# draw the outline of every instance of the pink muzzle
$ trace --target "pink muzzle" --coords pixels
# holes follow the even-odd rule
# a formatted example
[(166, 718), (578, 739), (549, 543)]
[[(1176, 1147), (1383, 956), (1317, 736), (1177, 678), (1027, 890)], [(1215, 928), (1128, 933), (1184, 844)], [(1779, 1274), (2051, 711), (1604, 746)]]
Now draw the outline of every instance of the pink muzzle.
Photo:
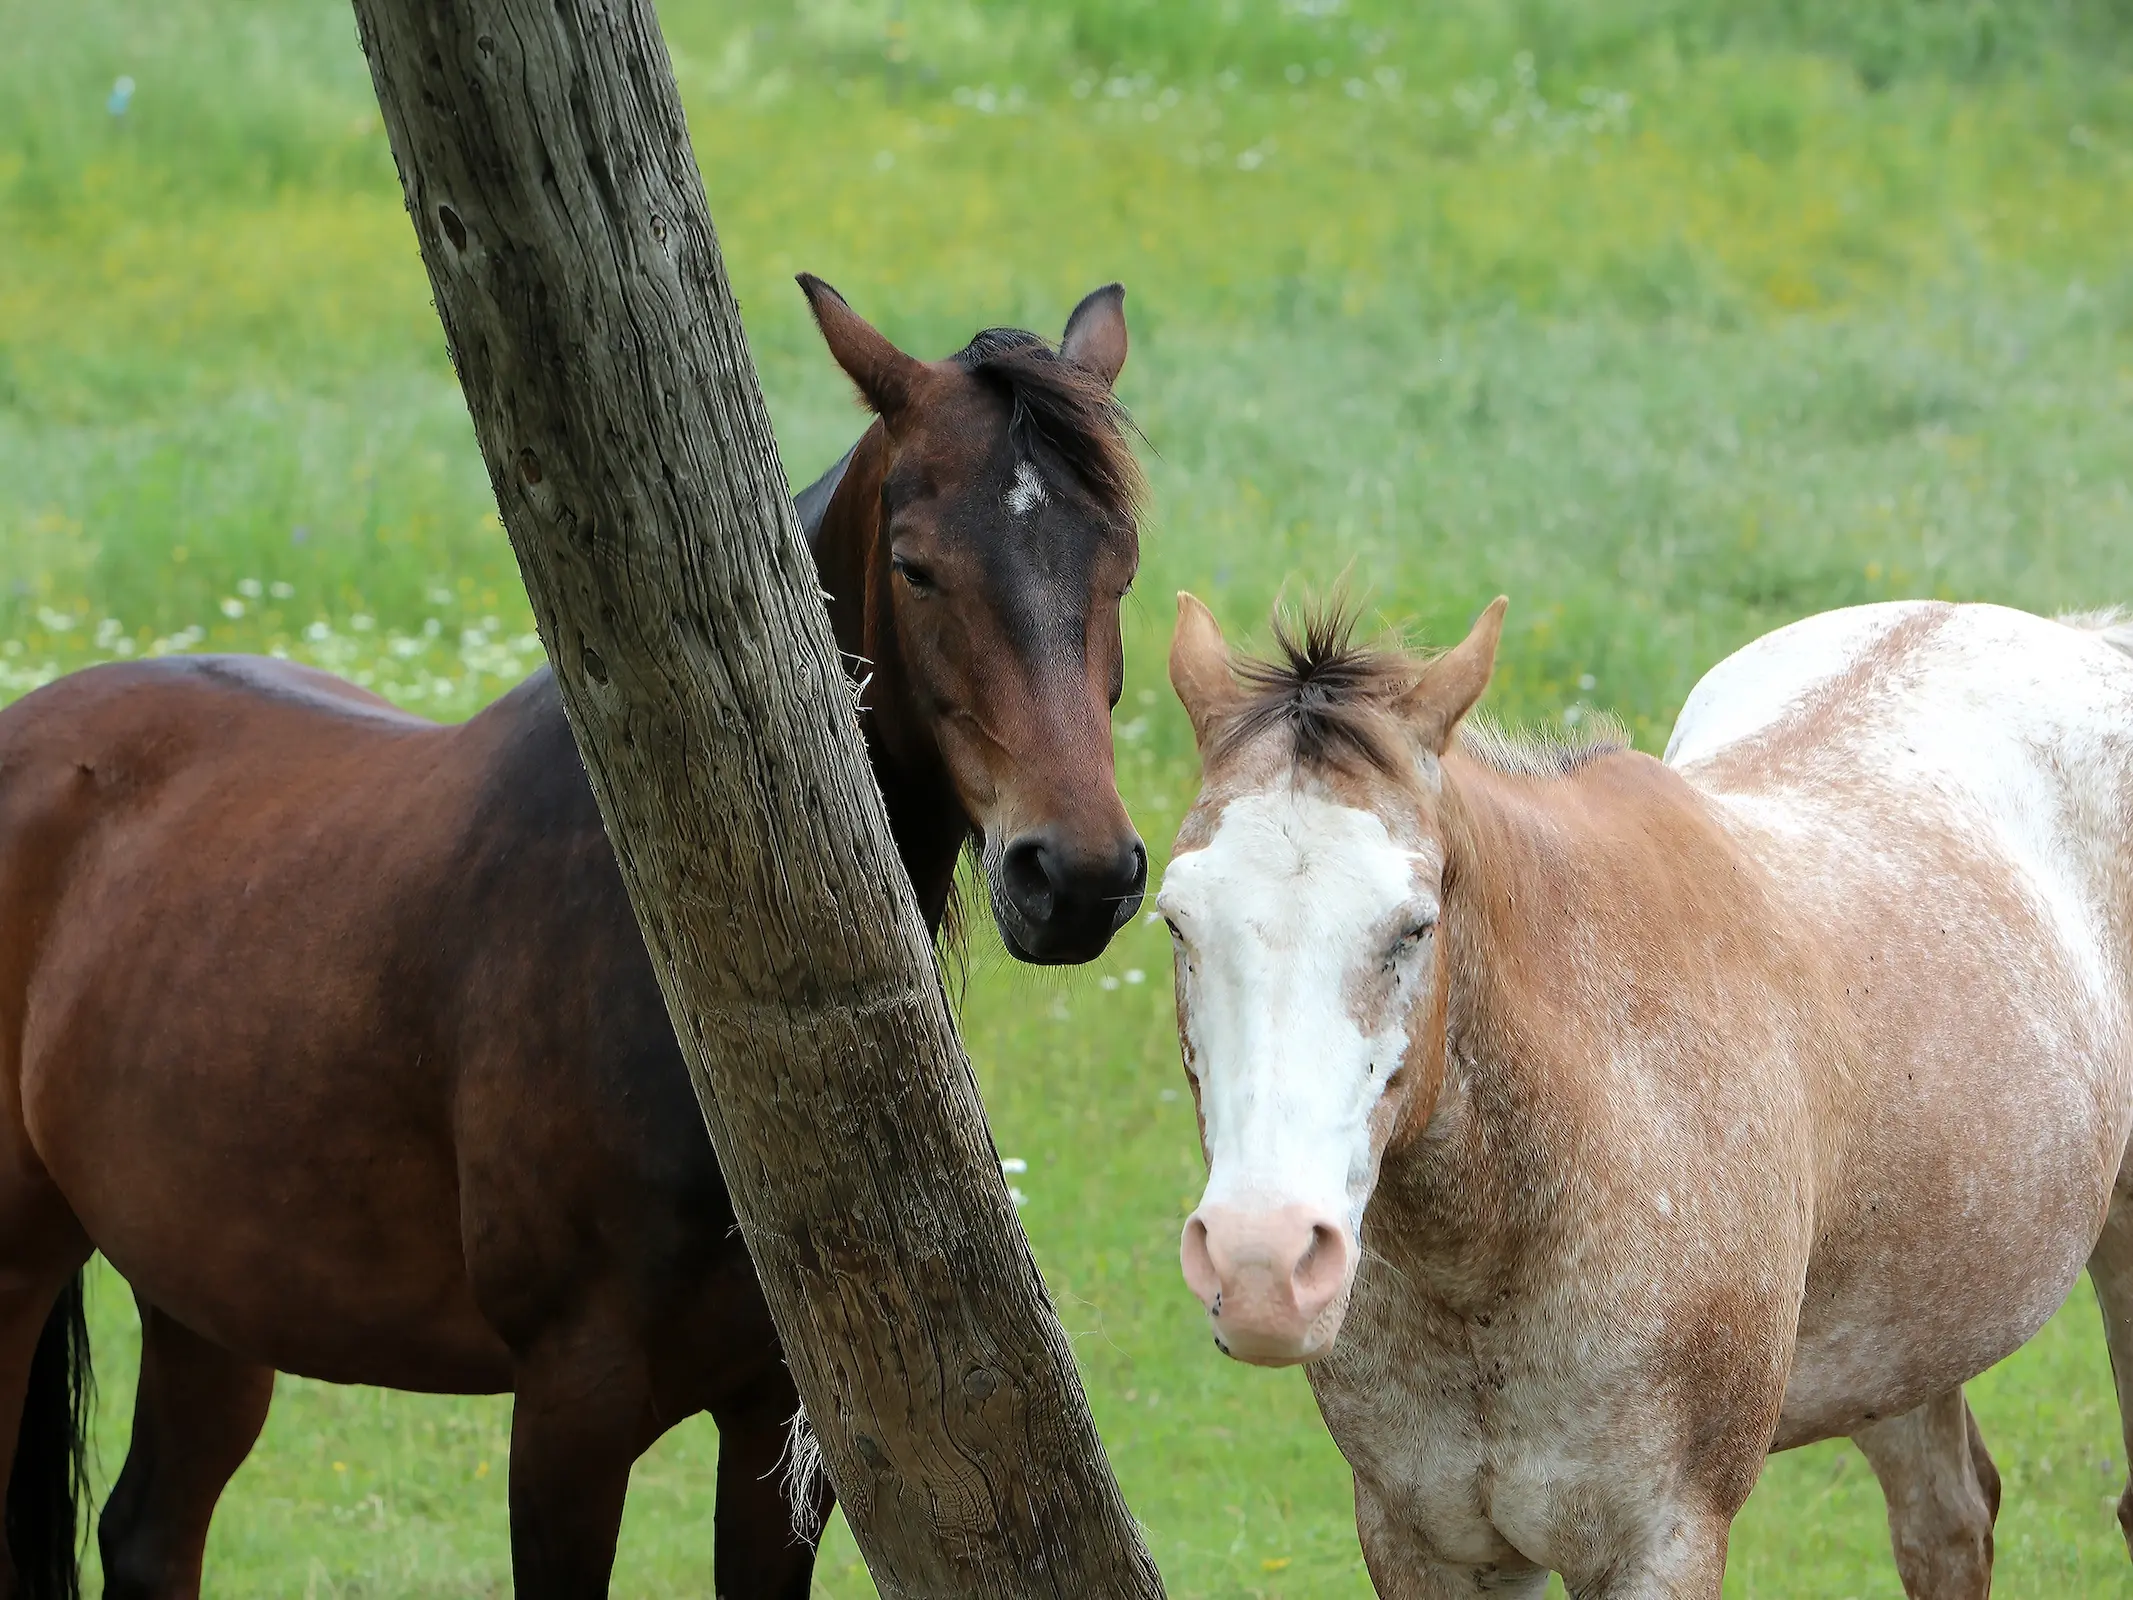
[(1217, 1346), (1236, 1359), (1260, 1365), (1288, 1365), (1313, 1359), (1331, 1350), (1344, 1313), (1354, 1253), (1346, 1228), (1337, 1220), (1303, 1204), (1253, 1211), (1223, 1205), (1203, 1205), (1187, 1220), (1181, 1242), (1181, 1264), (1187, 1284), (1207, 1308)]

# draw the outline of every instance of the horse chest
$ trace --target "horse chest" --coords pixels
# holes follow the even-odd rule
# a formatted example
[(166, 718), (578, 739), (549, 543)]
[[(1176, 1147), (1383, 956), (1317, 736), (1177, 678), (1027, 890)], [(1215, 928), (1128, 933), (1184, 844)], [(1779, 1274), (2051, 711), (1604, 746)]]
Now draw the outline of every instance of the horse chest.
[(1666, 1408), (1642, 1402), (1628, 1376), (1607, 1360), (1582, 1360), (1599, 1352), (1574, 1321), (1535, 1307), (1529, 1317), (1502, 1316), (1485, 1327), (1419, 1313), (1350, 1323), (1350, 1342), (1311, 1375), (1321, 1410), (1375, 1515), (1363, 1524), (1366, 1543), (1374, 1520), (1394, 1562), (1419, 1556), (1455, 1566), (1517, 1568), (1527, 1564), (1571, 1572), (1604, 1570), (1622, 1551), (1637, 1547), (1671, 1502), (1678, 1475), (1679, 1431)]
[(1497, 1562), (1516, 1552), (1490, 1519), (1488, 1490), (1495, 1445), (1486, 1379), (1471, 1356), (1435, 1342), (1409, 1350), (1411, 1359), (1395, 1363), (1375, 1339), (1357, 1342), (1311, 1372), (1313, 1388), (1328, 1428), (1358, 1480), (1388, 1524), (1417, 1532), (1448, 1559), (1479, 1564)]

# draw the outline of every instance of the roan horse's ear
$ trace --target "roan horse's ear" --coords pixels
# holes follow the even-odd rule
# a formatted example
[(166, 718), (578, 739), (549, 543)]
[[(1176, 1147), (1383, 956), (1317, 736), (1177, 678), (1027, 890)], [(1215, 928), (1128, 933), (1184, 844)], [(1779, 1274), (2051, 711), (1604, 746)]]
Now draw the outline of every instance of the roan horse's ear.
[(1218, 624), (1209, 609), (1192, 594), (1181, 591), (1178, 595), (1178, 615), (1168, 662), (1172, 686), (1191, 720), (1197, 745), (1204, 747), (1211, 732), (1239, 705), (1245, 695), (1231, 668), (1229, 651)]
[(852, 310), (837, 290), (812, 274), (802, 273), (796, 277), (822, 334), (834, 358), (857, 387), (864, 402), (886, 421), (907, 405), (926, 372), (924, 363), (906, 354)]
[(1126, 361), (1128, 346), (1127, 328), (1123, 312), (1124, 290), (1122, 284), (1112, 283), (1089, 293), (1076, 307), (1067, 321), (1061, 344), (1061, 355), (1102, 378), (1107, 386), (1114, 385)]
[(1457, 725), (1484, 693), (1491, 676), (1508, 601), (1500, 595), (1482, 613), (1463, 642), (1430, 664), (1419, 679), (1402, 697), (1398, 708), (1416, 739), (1440, 756), (1447, 749)]

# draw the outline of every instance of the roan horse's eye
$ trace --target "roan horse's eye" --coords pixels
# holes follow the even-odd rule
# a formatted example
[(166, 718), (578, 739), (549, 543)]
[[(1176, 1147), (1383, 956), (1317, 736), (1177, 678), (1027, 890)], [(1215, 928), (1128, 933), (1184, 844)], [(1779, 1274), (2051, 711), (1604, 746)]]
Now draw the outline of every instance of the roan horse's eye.
[(1389, 963), (1411, 950), (1434, 931), (1436, 924), (1435, 918), (1427, 918), (1419, 921), (1407, 928), (1389, 947), (1386, 958)]
[(899, 555), (891, 554), (891, 569), (915, 591), (921, 593), (937, 592), (938, 585), (930, 570)]

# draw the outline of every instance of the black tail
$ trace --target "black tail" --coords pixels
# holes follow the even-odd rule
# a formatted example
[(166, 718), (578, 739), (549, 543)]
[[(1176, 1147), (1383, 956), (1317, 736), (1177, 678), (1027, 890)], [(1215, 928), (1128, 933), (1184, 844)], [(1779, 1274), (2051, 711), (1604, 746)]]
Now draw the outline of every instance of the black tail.
[(44, 1325), (33, 1359), (17, 1437), (5, 1508), (6, 1536), (22, 1600), (80, 1600), (79, 1518), (87, 1497), (87, 1429), (94, 1391), (82, 1272), (77, 1272), (60, 1294)]

